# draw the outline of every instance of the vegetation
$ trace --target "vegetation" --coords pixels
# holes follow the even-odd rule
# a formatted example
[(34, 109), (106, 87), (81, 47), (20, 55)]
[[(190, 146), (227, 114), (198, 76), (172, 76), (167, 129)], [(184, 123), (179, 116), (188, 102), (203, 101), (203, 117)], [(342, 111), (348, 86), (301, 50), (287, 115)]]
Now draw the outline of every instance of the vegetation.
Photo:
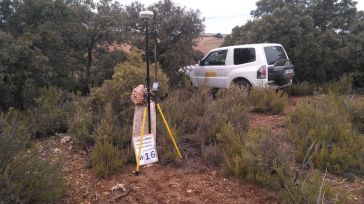
[(92, 165), (95, 170), (97, 176), (101, 177), (105, 177), (118, 170), (122, 167), (123, 163), (124, 162), (120, 159), (119, 152), (112, 144), (108, 143), (101, 143), (101, 142), (96, 144), (94, 149), (91, 153), (91, 155)]
[[(328, 202), (332, 202), (334, 198), (331, 193), (329, 188), (322, 180), (323, 178), (318, 174), (314, 177), (313, 181), (307, 181), (309, 175), (301, 174), (291, 168), (294, 164), (290, 155), (293, 155), (290, 149), (285, 146), (270, 129), (265, 128), (259, 129), (255, 129), (249, 126), (249, 96), (246, 96), (240, 89), (236, 88), (225, 90), (220, 90), (213, 99), (208, 89), (203, 87), (196, 90), (188, 87), (171, 92), (168, 98), (164, 100), (162, 106), (164, 107), (165, 113), (171, 122), (174, 131), (180, 145), (188, 145), (187, 157), (191, 154), (200, 154), (205, 161), (211, 165), (220, 166), (227, 175), (231, 175), (267, 188), (275, 189), (281, 193), (282, 199), (288, 202), (309, 203), (318, 199)], [(173, 147), (168, 147), (159, 151), (163, 161), (175, 162), (178, 161), (173, 151)], [(160, 142), (162, 139), (163, 147), (168, 145), (169, 141), (164, 141), (164, 138), (159, 138)], [(324, 191), (326, 196), (321, 196)], [(163, 160), (166, 154), (168, 158)], [(166, 135), (167, 133), (163, 133), (159, 135)], [(265, 93), (265, 90), (259, 93)]]
[(33, 108), (28, 111), (29, 118), (32, 118), (32, 133), (33, 137), (45, 137), (53, 135), (56, 133), (67, 132), (69, 125), (69, 118), (71, 118), (75, 107), (73, 106), (72, 101), (76, 97), (72, 94), (56, 88), (52, 87), (47, 89), (40, 89), (39, 94), (41, 95), (35, 99), (35, 104)]
[(353, 125), (354, 129), (355, 129), (361, 133), (363, 134), (364, 132), (364, 101), (360, 98), (356, 99), (349, 100), (348, 109), (351, 121)]
[(339, 79), (341, 80), (327, 82), (322, 85), (320, 89), (321, 92), (326, 94), (330, 93), (343, 94), (348, 94), (352, 92), (352, 76), (350, 75), (344, 75), (344, 76)]
[(293, 84), (285, 89), (286, 93), (290, 96), (314, 96), (317, 91), (317, 85), (304, 81), (305, 82), (294, 84)]
[(41, 158), (39, 150), (32, 148), (30, 141), (30, 136), (31, 136), (28, 125), (24, 121), (24, 115), (17, 111), (12, 110), (7, 113), (0, 115), (0, 187), (1, 185), (0, 197), (3, 202), (10, 203), (43, 203), (52, 202), (62, 197), (65, 191), (65, 186), (61, 172), (62, 168), (59, 162), (51, 162), (45, 161)]
[[(288, 203), (312, 203), (318, 200), (321, 202), (334, 202), (335, 199), (329, 188), (325, 183), (325, 175), (323, 179), (317, 171), (313, 177), (311, 172), (300, 174), (291, 168), (293, 164), (289, 155), (292, 153), (279, 142), (269, 129), (250, 129), (248, 133), (240, 137), (240, 139), (236, 136), (235, 140), (229, 144), (229, 147), (236, 147), (235, 151), (231, 151), (225, 159), (223, 169), (226, 174), (236, 176), (244, 180), (254, 183), (263, 187), (273, 189), (279, 192), (282, 200)], [(312, 181), (307, 180), (308, 177), (312, 177)], [(229, 135), (234, 137), (234, 133)]]
[[(106, 80), (101, 87), (95, 88), (92, 90), (89, 97), (85, 97), (77, 103), (79, 104), (74, 117), (70, 131), (72, 135), (79, 143), (83, 144), (94, 143), (89, 140), (96, 141), (100, 140), (103, 142), (108, 142), (115, 145), (120, 149), (123, 149), (129, 146), (130, 142), (131, 128), (130, 130), (133, 114), (133, 105), (130, 99), (131, 92), (136, 85), (144, 83), (145, 65), (141, 58), (141, 56), (137, 54), (131, 54), (127, 61), (115, 67), (115, 72), (111, 80)], [(168, 90), (168, 78), (158, 67), (158, 79), (161, 87), (159, 90), (160, 95), (166, 95)]]
[[(288, 88), (286, 92), (255, 88), (247, 95), (241, 90), (235, 87), (212, 94), (208, 87), (194, 88), (186, 85), (177, 71), (180, 67), (194, 63), (201, 57), (201, 53), (193, 50), (196, 40), (205, 28), (199, 10), (192, 10), (176, 5), (170, 0), (159, 1), (147, 8), (138, 2), (126, 5), (108, 0), (93, 1), (63, 0), (1, 0), (0, 6), (0, 201), (7, 203), (47, 203), (56, 201), (64, 195), (66, 188), (63, 178), (61, 162), (49, 161), (41, 157), (42, 150), (33, 147), (31, 139), (50, 136), (60, 132), (69, 132), (75, 143), (89, 150), (93, 168), (99, 177), (106, 177), (122, 167), (126, 162), (134, 160), (130, 142), (133, 110), (130, 94), (137, 84), (145, 84), (145, 57), (154, 53), (136, 54), (135, 49), (128, 55), (120, 49), (112, 49), (123, 43), (128, 43), (140, 49), (144, 48), (144, 26), (138, 16), (139, 11), (146, 9), (152, 10), (155, 14), (150, 26), (151, 37), (150, 46), (157, 49), (157, 59), (151, 67), (157, 66), (162, 107), (185, 157), (192, 155), (201, 156), (207, 164), (221, 167), (225, 173), (281, 192), (284, 199), (291, 203), (333, 202), (329, 187), (325, 184), (326, 171), (338, 174), (364, 174), (364, 104), (361, 96), (345, 96), (363, 87), (364, 41), (364, 11), (357, 11), (353, 0), (309, 1), (260, 0), (252, 14), (254, 19), (239, 27), (235, 27), (230, 35), (225, 38), (224, 45), (266, 42), (275, 42), (283, 44), (296, 67), (297, 84)], [(296, 151), (286, 147), (270, 129), (249, 127), (249, 111), (271, 114), (283, 114), (288, 102), (287, 94), (294, 96), (319, 95), (311, 103), (298, 104), (293, 111), (286, 113), (289, 139)], [(161, 161), (180, 164), (164, 128), (158, 120), (158, 149)], [(301, 168), (315, 168), (325, 172), (323, 176), (314, 170), (302, 175), (295, 169), (293, 159), (302, 163)], [(215, 38), (225, 37), (218, 33)]]
[(270, 113), (274, 114), (281, 113), (285, 110), (284, 109), (288, 103), (288, 97), (283, 91), (279, 90), (278, 91), (271, 89), (259, 88), (255, 88), (250, 90), (248, 97), (248, 99), (250, 103), (253, 107), (253, 111), (260, 113), (264, 112), (266, 113)]
[(339, 79), (341, 80), (330, 81), (318, 84), (305, 81), (301, 83), (294, 84), (290, 86), (285, 89), (286, 93), (290, 95), (291, 96), (311, 96), (315, 95), (332, 93), (341, 94), (349, 94), (353, 92), (353, 75), (351, 74), (349, 75), (344, 75)]
[[(188, 144), (191, 149), (191, 151), (203, 156), (208, 161), (215, 165), (220, 165), (224, 154), (226, 150), (225, 146), (227, 142), (225, 133), (221, 131), (227, 128), (235, 128), (242, 132), (246, 131), (248, 127), (248, 111), (247, 100), (244, 99), (243, 94), (238, 88), (218, 92), (215, 100), (210, 94), (210, 90), (206, 87), (195, 89), (187, 87), (188, 88), (179, 89), (170, 93), (169, 97), (163, 101), (161, 105), (167, 118), (168, 118), (177, 138), (179, 144)], [(162, 144), (167, 147), (170, 143), (167, 138), (160, 138)], [(172, 146), (161, 151), (161, 155), (173, 151)], [(164, 127), (160, 125), (159, 130), (164, 130), (159, 134), (167, 135)]]
[[(111, 79), (114, 70), (114, 66), (126, 60), (126, 54), (119, 49), (111, 49), (122, 43), (131, 43), (139, 48), (144, 50), (144, 27), (138, 16), (139, 11), (144, 10), (144, 5), (135, 2), (130, 5), (124, 5), (108, 0), (95, 1), (43, 0), (1, 0), (0, 5), (0, 106), (2, 111), (7, 110), (11, 107), (26, 109), (37, 97), (39, 88), (54, 87), (87, 95), (93, 87), (100, 86), (105, 79)], [(174, 79), (178, 68), (190, 63), (200, 56), (192, 47), (195, 43), (197, 38), (204, 29), (199, 11), (190, 10), (176, 5), (169, 0), (165, 0), (154, 4), (149, 8), (157, 14), (150, 29), (152, 33), (151, 48), (157, 41), (158, 57), (158, 62), (169, 76)]]
[[(277, 0), (261, 0), (256, 3), (257, 9), (251, 12), (254, 19), (241, 26), (238, 26), (233, 29), (231, 34), (225, 37), (224, 45), (271, 42), (283, 44), (290, 58), (295, 66), (295, 79), (300, 82), (307, 81), (320, 83), (332, 80), (337, 80), (345, 73), (357, 71), (361, 77), (363, 72), (362, 68), (364, 61), (364, 51), (362, 53), (364, 28), (363, 11), (357, 11), (355, 0), (335, 0), (327, 1), (323, 0), (313, 1), (311, 0), (307, 1), (295, 0), (291, 1)], [(359, 86), (361, 82), (355, 83)], [(359, 81), (363, 79), (359, 77)]]
[(344, 99), (333, 94), (321, 96), (317, 101), (309, 104), (299, 104), (294, 111), (290, 112), (287, 121), (287, 126), (289, 130), (289, 136), (293, 141), (297, 148), (296, 155), (296, 159), (301, 162), (304, 166), (310, 166), (322, 169), (327, 169), (334, 173), (341, 174), (345, 172), (351, 172), (362, 173), (364, 169), (363, 162), (364, 148), (364, 140), (363, 136), (354, 131), (352, 125), (348, 109)]

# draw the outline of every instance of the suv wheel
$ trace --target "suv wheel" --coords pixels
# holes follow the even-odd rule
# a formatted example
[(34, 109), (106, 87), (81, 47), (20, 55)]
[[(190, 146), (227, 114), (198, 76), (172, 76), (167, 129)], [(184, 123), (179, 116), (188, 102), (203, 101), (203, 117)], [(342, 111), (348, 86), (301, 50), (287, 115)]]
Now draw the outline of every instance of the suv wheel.
[(243, 90), (246, 95), (248, 95), (248, 93), (249, 93), (252, 86), (247, 80), (243, 79), (239, 79), (235, 81), (234, 80), (234, 85), (236, 85), (239, 89)]
[(240, 88), (245, 88), (250, 89), (251, 87), (251, 85), (247, 80), (243, 79), (238, 79), (234, 81), (234, 84), (238, 86)]

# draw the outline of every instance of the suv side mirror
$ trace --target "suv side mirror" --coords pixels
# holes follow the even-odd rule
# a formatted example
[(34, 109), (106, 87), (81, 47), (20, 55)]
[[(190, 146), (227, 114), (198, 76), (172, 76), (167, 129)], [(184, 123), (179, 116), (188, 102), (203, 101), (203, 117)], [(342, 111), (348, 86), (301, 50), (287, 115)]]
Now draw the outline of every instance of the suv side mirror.
[(199, 60), (198, 64), (201, 66), (205, 65), (204, 64), (202, 60)]

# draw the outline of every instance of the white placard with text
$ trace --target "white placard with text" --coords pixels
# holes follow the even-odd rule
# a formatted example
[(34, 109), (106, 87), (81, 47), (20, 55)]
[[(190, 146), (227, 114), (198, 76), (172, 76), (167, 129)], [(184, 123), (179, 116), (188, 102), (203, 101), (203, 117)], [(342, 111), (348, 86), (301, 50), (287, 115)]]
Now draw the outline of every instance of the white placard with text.
[[(150, 134), (148, 134), (143, 136), (142, 147), (142, 148), (139, 166), (140, 164), (140, 166), (153, 163), (158, 162), (158, 158), (156, 148), (156, 143), (154, 139), (154, 136)], [(136, 157), (138, 157), (140, 141), (140, 136), (135, 136), (137, 137), (133, 137), (133, 140), (135, 153), (136, 161), (138, 158)]]

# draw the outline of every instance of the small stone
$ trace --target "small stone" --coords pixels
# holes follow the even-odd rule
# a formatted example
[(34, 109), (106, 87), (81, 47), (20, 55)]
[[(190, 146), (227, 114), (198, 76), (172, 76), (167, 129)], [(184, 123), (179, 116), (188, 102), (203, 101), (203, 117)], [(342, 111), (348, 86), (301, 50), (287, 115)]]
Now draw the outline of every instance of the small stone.
[(71, 137), (69, 136), (63, 136), (65, 137), (61, 138), (61, 142), (62, 144), (67, 143), (70, 141), (71, 141)]
[(62, 151), (58, 148), (54, 148), (53, 150), (52, 148), (52, 152), (56, 154), (60, 154), (61, 152)]
[(192, 193), (192, 190), (188, 189), (187, 192), (188, 193)]
[(109, 192), (104, 192), (101, 194), (105, 195), (109, 195), (111, 193)]
[(112, 191), (123, 190), (125, 193), (126, 191), (124, 184), (117, 183), (117, 184), (110, 189)]

